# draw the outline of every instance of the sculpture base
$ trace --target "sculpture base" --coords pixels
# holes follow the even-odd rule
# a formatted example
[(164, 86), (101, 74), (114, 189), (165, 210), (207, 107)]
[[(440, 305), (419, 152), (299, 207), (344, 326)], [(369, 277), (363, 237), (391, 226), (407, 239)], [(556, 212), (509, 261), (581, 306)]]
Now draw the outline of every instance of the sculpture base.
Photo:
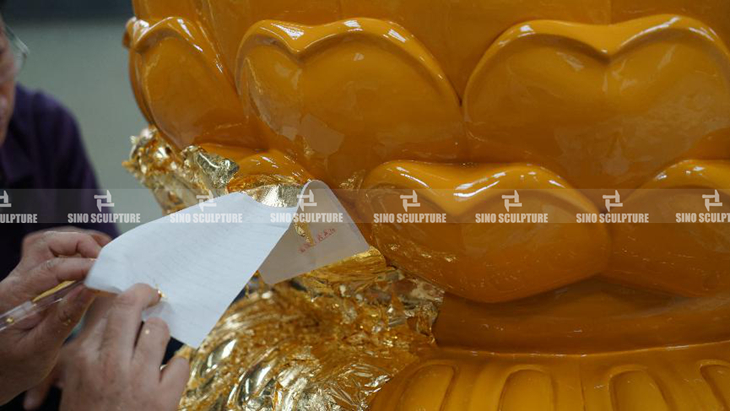
[(726, 342), (678, 347), (583, 355), (477, 353), (464, 350), (435, 350), (428, 358), (411, 365), (393, 379), (378, 393), (370, 407), (374, 411), (400, 410), (481, 411), (563, 410), (568, 411), (619, 410), (623, 411), (704, 410), (726, 410), (730, 404), (730, 341)]

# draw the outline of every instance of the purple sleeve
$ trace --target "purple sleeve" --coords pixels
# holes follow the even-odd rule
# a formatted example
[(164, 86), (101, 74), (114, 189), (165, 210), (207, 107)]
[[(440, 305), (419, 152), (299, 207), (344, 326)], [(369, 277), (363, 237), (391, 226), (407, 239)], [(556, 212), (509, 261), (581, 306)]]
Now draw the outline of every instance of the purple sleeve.
[[(98, 183), (81, 138), (78, 125), (72, 115), (53, 100), (48, 108), (52, 112), (46, 117), (47, 121), (41, 122), (39, 126), (41, 133), (54, 136), (53, 140), (55, 146), (51, 157), (54, 164), (52, 168), (56, 173), (50, 178), (54, 179), (52, 186), (58, 190), (58, 206), (62, 209), (78, 213), (94, 213), (98, 212), (93, 196), (100, 193)], [(75, 224), (81, 228), (98, 230), (115, 238), (118, 234), (116, 226), (111, 223), (87, 224)]]

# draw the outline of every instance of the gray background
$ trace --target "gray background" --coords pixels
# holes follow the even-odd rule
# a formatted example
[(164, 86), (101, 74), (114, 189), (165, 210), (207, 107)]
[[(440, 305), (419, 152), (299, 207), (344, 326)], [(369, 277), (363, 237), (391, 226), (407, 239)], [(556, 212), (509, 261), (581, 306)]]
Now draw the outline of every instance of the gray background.
[[(152, 195), (121, 167), (121, 162), (128, 157), (130, 148), (129, 136), (138, 133), (146, 124), (137, 107), (130, 87), (127, 70), (127, 54), (121, 43), (125, 24), (132, 15), (131, 0), (6, 0), (3, 12), (5, 21), (30, 49), (30, 55), (19, 77), (20, 82), (29, 87), (43, 90), (54, 96), (73, 112), (80, 125), (87, 150), (102, 187), (112, 191), (116, 212), (141, 212), (143, 221), (149, 221), (162, 215)], [(135, 225), (120, 225), (120, 229), (126, 231)]]
[(5, 6), (5, 14), (7, 18), (28, 20), (71, 19), (88, 18), (130, 16), (132, 13), (131, 0), (4, 0)]

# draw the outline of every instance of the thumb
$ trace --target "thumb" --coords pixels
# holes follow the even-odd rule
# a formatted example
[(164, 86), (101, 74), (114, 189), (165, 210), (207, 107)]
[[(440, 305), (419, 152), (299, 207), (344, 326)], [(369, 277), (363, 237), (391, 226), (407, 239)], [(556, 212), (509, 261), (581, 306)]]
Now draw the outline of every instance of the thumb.
[(36, 341), (43, 341), (49, 345), (62, 344), (68, 337), (79, 322), (95, 298), (96, 293), (82, 286), (73, 290), (63, 298), (60, 302), (56, 304), (47, 311), (42, 321), (34, 330)]

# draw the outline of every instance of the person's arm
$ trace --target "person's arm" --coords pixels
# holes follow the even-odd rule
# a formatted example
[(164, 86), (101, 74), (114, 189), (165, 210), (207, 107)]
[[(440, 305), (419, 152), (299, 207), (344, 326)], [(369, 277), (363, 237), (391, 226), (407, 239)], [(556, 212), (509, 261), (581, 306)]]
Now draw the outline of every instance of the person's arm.
[[(71, 292), (59, 303), (40, 314), (22, 321), (0, 332), (0, 404), (4, 404), (26, 389), (41, 381), (53, 368), (62, 345), (94, 299), (95, 293), (81, 286)], [(24, 253), (20, 262), (7, 278), (0, 283), (0, 312), (5, 312), (66, 281), (80, 281), (85, 278), (101, 248), (90, 235), (71, 232), (47, 232)]]
[[(32, 118), (38, 140), (52, 149), (45, 159), (44, 164), (48, 164), (48, 184), (57, 191), (57, 202), (56, 219), (62, 221), (68, 213), (83, 213), (88, 214), (100, 212), (96, 206), (95, 194), (101, 194), (94, 171), (87, 155), (76, 120), (67, 110), (52, 98), (42, 93), (35, 93), (32, 97)], [(84, 326), (73, 341), (65, 345), (61, 352), (57, 366), (49, 376), (27, 392), (23, 402), (25, 408), (30, 410), (39, 408), (45, 401), (49, 391), (53, 385), (62, 386), (63, 371), (79, 341), (84, 338), (88, 330), (103, 316), (110, 304), (110, 298), (101, 295), (89, 309), (84, 319)], [(88, 223), (64, 227), (57, 227), (53, 230), (79, 230), (93, 235), (102, 247), (118, 235), (117, 227), (111, 223)], [(37, 233), (27, 236), (23, 246), (34, 241)]]

